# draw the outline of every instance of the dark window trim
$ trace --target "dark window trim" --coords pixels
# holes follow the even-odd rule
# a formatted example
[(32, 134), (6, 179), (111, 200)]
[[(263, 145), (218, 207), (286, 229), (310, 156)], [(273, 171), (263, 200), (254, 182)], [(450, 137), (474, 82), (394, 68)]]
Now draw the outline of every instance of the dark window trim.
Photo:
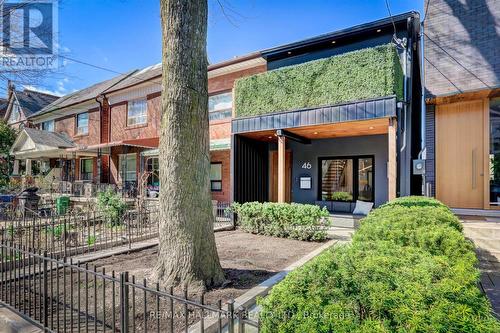
[[(94, 176), (93, 174), (94, 172), (94, 162), (93, 158), (80, 158), (80, 167), (79, 165), (80, 180), (85, 181), (92, 181)], [(89, 172), (83, 172), (83, 166), (85, 161), (86, 161), (89, 160), (91, 161), (91, 171)], [(87, 180), (87, 175), (90, 175), (90, 178), (89, 176)], [(84, 176), (85, 174), (85, 178)]]
[[(220, 180), (214, 180), (210, 179), (211, 188), (211, 192), (222, 192), (222, 184), (223, 186), (222, 179), (222, 167), (223, 163), (221, 162), (210, 162), (211, 166), (215, 164), (217, 164), (221, 165), (221, 176)], [(220, 183), (220, 189), (214, 189), (213, 186), (214, 183)]]
[(375, 190), (376, 186), (375, 167), (375, 155), (354, 155), (350, 156), (328, 156), (318, 157), (318, 188), (317, 197), (320, 202), (322, 199), (322, 160), (343, 159), (353, 159), (353, 200), (349, 202), (357, 202), (359, 195), (359, 181), (358, 177), (359, 165), (359, 159), (370, 158), (372, 159), (373, 176), (372, 174), (373, 179), (372, 194), (373, 201), (369, 202), (375, 202)]

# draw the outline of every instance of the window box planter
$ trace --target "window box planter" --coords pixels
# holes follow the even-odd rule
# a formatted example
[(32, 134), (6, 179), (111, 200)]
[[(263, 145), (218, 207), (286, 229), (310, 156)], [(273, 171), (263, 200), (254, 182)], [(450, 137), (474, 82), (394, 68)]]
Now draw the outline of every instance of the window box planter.
[(351, 213), (353, 212), (355, 203), (343, 201), (332, 201), (331, 203), (332, 207), (332, 211), (337, 212), (347, 213)]

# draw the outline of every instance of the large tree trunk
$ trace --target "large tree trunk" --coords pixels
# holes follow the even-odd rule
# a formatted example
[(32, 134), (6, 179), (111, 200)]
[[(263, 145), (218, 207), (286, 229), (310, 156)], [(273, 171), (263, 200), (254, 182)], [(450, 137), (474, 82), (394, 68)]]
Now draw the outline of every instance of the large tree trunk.
[(213, 229), (214, 215), (213, 217), (210, 189), (210, 171), (206, 41), (207, 33), (207, 0), (161, 0), (161, 9), (163, 40), (163, 84), (160, 138), (160, 179), (161, 187), (160, 196), (159, 257), (154, 272), (157, 279), (164, 285), (181, 285), (204, 288), (219, 285), (225, 280), (219, 261)]

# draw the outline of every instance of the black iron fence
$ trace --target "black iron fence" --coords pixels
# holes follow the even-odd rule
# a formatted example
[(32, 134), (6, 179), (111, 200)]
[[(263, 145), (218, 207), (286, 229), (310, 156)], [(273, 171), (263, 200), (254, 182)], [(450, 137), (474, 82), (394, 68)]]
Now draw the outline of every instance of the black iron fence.
[(242, 307), (235, 309), (234, 300), (224, 304), (219, 300), (213, 304), (206, 304), (204, 294), (189, 293), (186, 289), (181, 293), (171, 288), (164, 290), (157, 284), (148, 284), (146, 279), (140, 280), (126, 272), (106, 272), (105, 268), (81, 264), (43, 252), (30, 250), (25, 246), (21, 246), (5, 240), (0, 245), (0, 301), (9, 308), (48, 332), (208, 332), (245, 333), (250, 326), (254, 332), (258, 332), (259, 323), (246, 317), (248, 310)]
[(158, 237), (158, 229), (159, 211), (153, 207), (136, 210), (129, 210), (118, 220), (107, 217), (98, 211), (79, 212), (75, 211), (70, 211), (64, 214), (57, 214), (54, 209), (40, 209), (36, 211), (27, 211), (22, 215), (17, 214), (0, 222), (0, 238), (21, 246), (47, 252), (54, 255), (67, 256), (95, 251), (117, 246), (126, 245), (130, 247), (132, 243)]

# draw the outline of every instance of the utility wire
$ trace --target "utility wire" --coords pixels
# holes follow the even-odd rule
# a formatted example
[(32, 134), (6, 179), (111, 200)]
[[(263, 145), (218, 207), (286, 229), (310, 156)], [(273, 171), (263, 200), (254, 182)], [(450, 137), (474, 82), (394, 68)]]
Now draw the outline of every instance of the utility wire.
[(434, 68), (450, 83), (461, 93), (463, 93), (463, 91), (449, 78), (434, 65), (428, 58), (424, 56), (424, 59)]
[(385, 4), (393, 27), (393, 37), (392, 39), (396, 45), (396, 46), (404, 49), (405, 47), (404, 43), (397, 37), (397, 31), (395, 23), (391, 12), (388, 0), (385, 0)]
[(424, 23), (427, 17), (428, 10), (429, 8), (430, 0), (427, 0), (426, 3), (426, 5), (424, 15), (422, 22), (422, 24)]
[(452, 55), (437, 42), (435, 41), (424, 32), (424, 36), (426, 37), (441, 50), (461, 67), (464, 69), (485, 86), (490, 89), (493, 88), (485, 82), (478, 76), (473, 72), (465, 66), (457, 59)]

